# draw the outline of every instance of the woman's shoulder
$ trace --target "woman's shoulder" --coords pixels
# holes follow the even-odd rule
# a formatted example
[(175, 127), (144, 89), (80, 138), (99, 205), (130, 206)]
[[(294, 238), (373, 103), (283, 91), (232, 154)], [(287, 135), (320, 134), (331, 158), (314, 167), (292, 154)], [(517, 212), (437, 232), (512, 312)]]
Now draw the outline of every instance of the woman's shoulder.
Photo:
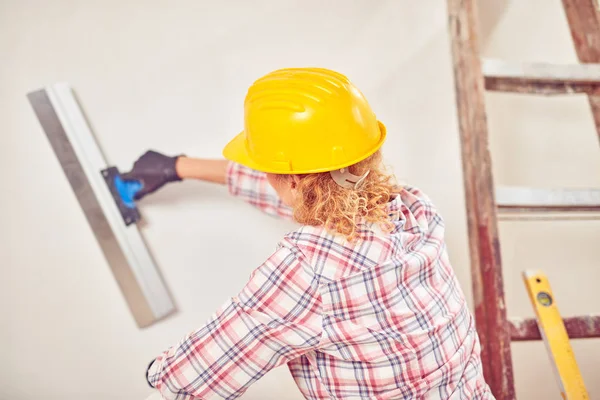
[(282, 242), (291, 245), (299, 247), (313, 247), (320, 244), (322, 245), (334, 240), (334, 236), (330, 234), (325, 227), (321, 226), (302, 225), (295, 229), (285, 234)]
[(403, 185), (400, 189), (397, 194), (398, 200), (404, 205), (408, 207), (412, 210), (423, 208), (430, 212), (436, 212), (436, 208), (434, 203), (432, 199), (425, 191), (420, 188), (416, 186), (410, 185)]
[(430, 197), (419, 187), (409, 184), (403, 184), (400, 186), (398, 186), (398, 190), (397, 194), (401, 195), (404, 194), (404, 195), (408, 194), (422, 201), (431, 202)]

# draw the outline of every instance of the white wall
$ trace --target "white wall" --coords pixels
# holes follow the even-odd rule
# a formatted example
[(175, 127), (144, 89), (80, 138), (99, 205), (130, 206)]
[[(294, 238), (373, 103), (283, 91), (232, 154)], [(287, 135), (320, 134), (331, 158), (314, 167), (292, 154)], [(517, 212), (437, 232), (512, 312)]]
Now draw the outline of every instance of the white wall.
[[(269, 218), (227, 196), (224, 189), (190, 182), (174, 185), (143, 202), (141, 208), (147, 222), (142, 231), (180, 308), (176, 315), (147, 329), (138, 330), (52, 151), (25, 97), (27, 92), (56, 81), (69, 81), (74, 87), (108, 160), (125, 171), (145, 149), (217, 158), (224, 143), (241, 128), (244, 91), (255, 78), (278, 67), (314, 64), (343, 71), (361, 88), (390, 132), (385, 154), (400, 178), (423, 188), (435, 200), (446, 219), (450, 254), (466, 294), (471, 297), (462, 180), (444, 0), (332, 1), (152, 1), (0, 0), (0, 180), (4, 186), (0, 200), (0, 342), (0, 399), (141, 399), (151, 393), (143, 381), (144, 368), (151, 358), (202, 323), (227, 296), (240, 289), (251, 270), (271, 252), (280, 235), (292, 227)], [(600, 172), (596, 141), (584, 100), (534, 100), (495, 95), (489, 98), (495, 167), (499, 183), (543, 183), (567, 185), (597, 185)], [(520, 279), (520, 270), (533, 265), (549, 271), (564, 314), (593, 311), (598, 304), (593, 295), (598, 275), (597, 223), (539, 223), (502, 225), (503, 250), (511, 314), (532, 315)], [(484, 13), (487, 54), (505, 58), (574, 61), (558, 0), (518, 2), (492, 1), (493, 12)], [(559, 398), (542, 344), (514, 345), (520, 398)], [(251, 388), (244, 399), (301, 399), (285, 368), (277, 369)], [(600, 354), (597, 341), (574, 345), (592, 393), (600, 392), (599, 382), (591, 382)], [(579, 152), (572, 159), (562, 152), (566, 147)], [(565, 168), (554, 168), (547, 163), (557, 158)], [(534, 149), (534, 158), (524, 155)]]

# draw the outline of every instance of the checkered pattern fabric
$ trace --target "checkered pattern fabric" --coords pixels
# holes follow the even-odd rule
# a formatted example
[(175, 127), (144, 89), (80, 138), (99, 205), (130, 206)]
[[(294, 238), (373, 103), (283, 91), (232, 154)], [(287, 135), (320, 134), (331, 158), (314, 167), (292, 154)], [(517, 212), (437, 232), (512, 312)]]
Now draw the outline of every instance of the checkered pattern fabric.
[[(391, 234), (382, 232), (372, 224), (360, 224), (360, 240), (351, 243), (318, 227), (304, 226), (283, 237), (274, 253), (253, 272), (241, 292), (227, 300), (202, 327), (188, 334), (176, 345), (157, 357), (148, 372), (149, 382), (160, 391), (165, 399), (236, 399), (271, 369), (286, 363), (303, 396), (310, 399), (493, 399), (483, 378), (478, 337), (463, 295), (449, 262), (444, 241), (443, 221), (427, 197), (416, 188), (404, 187), (389, 205), (389, 215), (395, 222), (395, 229)], [(278, 198), (263, 174), (232, 163), (228, 169), (228, 185), (231, 193), (272, 215), (289, 218), (292, 213)]]

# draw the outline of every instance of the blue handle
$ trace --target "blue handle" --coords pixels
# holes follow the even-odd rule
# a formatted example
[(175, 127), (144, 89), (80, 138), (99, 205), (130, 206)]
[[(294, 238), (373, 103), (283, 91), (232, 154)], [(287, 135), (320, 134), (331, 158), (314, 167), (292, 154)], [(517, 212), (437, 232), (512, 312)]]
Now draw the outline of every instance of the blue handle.
[(114, 180), (115, 187), (125, 206), (129, 208), (136, 208), (134, 197), (137, 192), (140, 191), (143, 185), (140, 181), (126, 181), (122, 180), (120, 176), (117, 175)]

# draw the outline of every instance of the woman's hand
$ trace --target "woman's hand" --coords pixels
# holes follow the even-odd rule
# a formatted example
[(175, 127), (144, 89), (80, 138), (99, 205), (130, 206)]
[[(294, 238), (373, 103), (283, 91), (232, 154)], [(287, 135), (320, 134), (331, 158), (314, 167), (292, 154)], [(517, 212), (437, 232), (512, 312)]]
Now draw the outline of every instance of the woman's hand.
[(135, 200), (139, 200), (149, 194), (154, 192), (168, 183), (182, 180), (177, 171), (177, 166), (178, 160), (181, 156), (170, 157), (151, 150), (145, 153), (135, 162), (131, 171), (127, 173), (122, 174), (121, 179), (126, 180), (138, 181), (142, 184), (142, 188), (134, 196)]

